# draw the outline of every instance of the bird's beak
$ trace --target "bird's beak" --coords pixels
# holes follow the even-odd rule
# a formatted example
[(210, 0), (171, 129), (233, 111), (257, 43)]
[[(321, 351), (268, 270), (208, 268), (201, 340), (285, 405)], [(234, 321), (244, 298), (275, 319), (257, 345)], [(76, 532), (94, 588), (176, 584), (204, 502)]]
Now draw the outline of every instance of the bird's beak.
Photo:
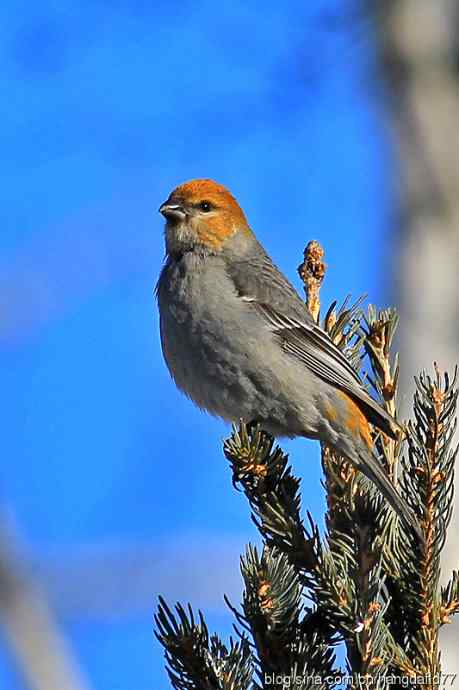
[(160, 206), (159, 211), (167, 220), (182, 220), (185, 216), (185, 211), (181, 205), (176, 203), (171, 203), (167, 201)]

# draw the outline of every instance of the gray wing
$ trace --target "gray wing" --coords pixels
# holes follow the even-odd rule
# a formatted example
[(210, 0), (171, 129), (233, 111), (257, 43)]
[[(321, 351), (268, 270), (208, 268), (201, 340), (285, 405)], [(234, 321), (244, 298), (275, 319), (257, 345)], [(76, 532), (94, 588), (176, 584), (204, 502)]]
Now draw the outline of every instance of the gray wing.
[(277, 336), (284, 351), (298, 359), (310, 370), (325, 382), (349, 394), (365, 413), (370, 422), (390, 436), (396, 439), (398, 426), (396, 422), (369, 394), (363, 386), (357, 373), (340, 349), (333, 342), (326, 333), (313, 322), (285, 316), (269, 305), (246, 297), (252, 307), (260, 313), (273, 333)]
[(284, 316), (265, 303), (253, 302), (253, 307), (261, 314), (268, 324), (269, 328), (282, 340), (283, 349), (299, 359), (319, 377), (336, 386), (360, 391), (362, 387), (361, 381), (357, 373), (340, 349), (335, 345), (328, 335), (313, 322), (300, 321), (293, 318)]
[(363, 386), (357, 373), (340, 349), (336, 346), (326, 332), (317, 326), (303, 302), (293, 287), (272, 262), (269, 257), (259, 245), (256, 255), (245, 261), (230, 266), (228, 271), (242, 300), (246, 301), (248, 307), (257, 310), (278, 339), (281, 346), (285, 352), (301, 361), (307, 368), (325, 382), (349, 394), (364, 412), (370, 422), (393, 438), (397, 436), (398, 424), (369, 394)]

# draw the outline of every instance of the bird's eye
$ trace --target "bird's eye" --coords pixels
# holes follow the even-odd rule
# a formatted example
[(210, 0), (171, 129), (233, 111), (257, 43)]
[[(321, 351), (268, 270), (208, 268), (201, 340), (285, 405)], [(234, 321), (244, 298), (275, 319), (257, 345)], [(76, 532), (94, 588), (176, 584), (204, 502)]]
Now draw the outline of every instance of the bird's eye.
[(199, 205), (200, 210), (207, 213), (207, 212), (211, 211), (212, 207), (212, 205), (210, 202), (206, 201), (202, 201)]

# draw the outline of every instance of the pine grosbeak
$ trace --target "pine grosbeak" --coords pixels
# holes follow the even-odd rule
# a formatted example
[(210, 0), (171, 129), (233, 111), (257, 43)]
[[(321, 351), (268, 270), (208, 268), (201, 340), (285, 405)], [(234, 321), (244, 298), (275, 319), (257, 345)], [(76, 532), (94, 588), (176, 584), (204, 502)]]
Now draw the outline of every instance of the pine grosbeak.
[(366, 391), (354, 369), (324, 331), (317, 326), (304, 303), (290, 283), (276, 267), (249, 227), (243, 212), (228, 189), (210, 179), (188, 181), (175, 189), (159, 210), (166, 219), (165, 240), (167, 257), (157, 285), (162, 349), (167, 366), (177, 386), (201, 408), (226, 420), (259, 421), (265, 429), (277, 436), (304, 437), (321, 440), (342, 454), (375, 484), (406, 525), (421, 535), (417, 521), (389, 480), (372, 451), (370, 423), (390, 437), (396, 438), (397, 424)]

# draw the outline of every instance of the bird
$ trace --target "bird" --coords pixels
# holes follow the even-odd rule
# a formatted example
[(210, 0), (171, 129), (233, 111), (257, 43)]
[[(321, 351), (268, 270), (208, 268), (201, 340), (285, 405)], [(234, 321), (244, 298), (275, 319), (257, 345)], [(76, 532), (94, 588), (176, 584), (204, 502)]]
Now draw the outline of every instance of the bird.
[(304, 437), (321, 441), (342, 455), (375, 484), (408, 530), (412, 529), (422, 542), (423, 536), (416, 517), (391, 482), (373, 450), (372, 426), (391, 438), (397, 438), (399, 425), (366, 390), (354, 368), (324, 330), (315, 321), (294, 287), (277, 267), (256, 237), (236, 199), (226, 187), (210, 179), (193, 179), (177, 186), (158, 210), (165, 219), (165, 259), (155, 291), (159, 310), (160, 338), (164, 359), (176, 386), (200, 408), (227, 421), (258, 421), (263, 429), (277, 437)]

